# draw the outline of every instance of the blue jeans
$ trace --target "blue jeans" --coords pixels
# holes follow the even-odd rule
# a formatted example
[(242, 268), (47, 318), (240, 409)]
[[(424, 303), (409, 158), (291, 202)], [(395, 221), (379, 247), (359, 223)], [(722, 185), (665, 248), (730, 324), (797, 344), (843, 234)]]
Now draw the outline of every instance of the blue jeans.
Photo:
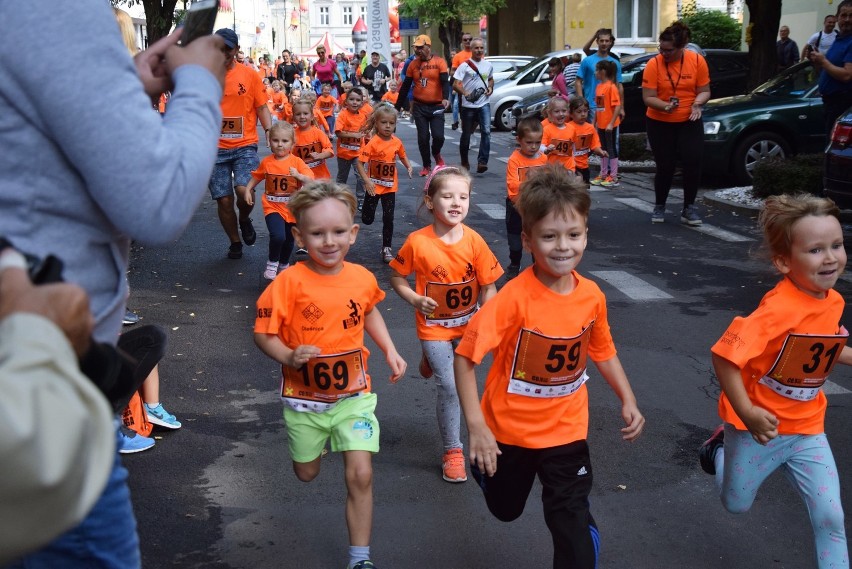
[(460, 139), (460, 155), (462, 164), (468, 164), (468, 156), (471, 136), (475, 129), (478, 122), (481, 135), (480, 145), (477, 162), (478, 164), (487, 165), (490, 152), (490, 134), (491, 130), (490, 111), (490, 104), (486, 104), (479, 108), (471, 108), (462, 106), (461, 111), (461, 115), (462, 131)]
[(29, 555), (10, 565), (6, 569), (137, 569), (142, 566), (135, 518), (131, 503), (129, 489), (126, 482), (128, 475), (120, 460), (120, 455), (116, 452), (113, 468), (103, 493), (87, 516), (81, 523), (38, 551)]
[(279, 262), (282, 264), (289, 264), (289, 260), (294, 246), (294, 238), (292, 234), (292, 228), (294, 224), (288, 223), (278, 212), (271, 212), (265, 216), (265, 220), (269, 233), (269, 253), (268, 258), (270, 262)]
[(452, 119), (454, 124), (459, 122), (459, 106), (460, 108), (459, 95), (454, 91), (456, 90), (451, 90), (449, 103), (452, 111)]

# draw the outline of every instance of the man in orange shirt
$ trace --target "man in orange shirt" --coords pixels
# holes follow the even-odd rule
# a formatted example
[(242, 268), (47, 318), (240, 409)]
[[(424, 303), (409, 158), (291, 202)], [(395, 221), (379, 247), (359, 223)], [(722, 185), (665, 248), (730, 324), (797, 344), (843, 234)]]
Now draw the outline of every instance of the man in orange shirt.
[[(440, 153), (444, 143), (444, 111), (448, 108), (450, 91), (449, 70), (445, 60), (431, 52), (431, 39), (426, 35), (419, 35), (415, 40), (413, 45), (416, 56), (409, 64), (396, 106), (397, 111), (402, 111), (402, 105), (408, 98), (409, 89), (413, 89), (413, 99), (412, 112), (418, 135), (418, 147), (423, 161), (420, 176), (424, 177), (428, 175), (431, 169), (430, 150), (437, 166), (444, 166), (444, 161)], [(432, 140), (430, 149), (430, 130)]]
[[(473, 54), (472, 43), (473, 39), (471, 33), (463, 33), (461, 40), (462, 42), (462, 50), (454, 54), (452, 58), (449, 76), (454, 77), (456, 71), (460, 66), (464, 62), (471, 58)], [(457, 130), (459, 123), (459, 108), (460, 104), (458, 94), (452, 89), (451, 96), (451, 101), (453, 120), (452, 129)]]
[[(268, 131), (272, 123), (267, 104), (267, 97), (262, 81), (255, 71), (245, 66), (236, 64), (235, 57), (239, 49), (238, 38), (235, 32), (228, 28), (222, 28), (215, 33), (224, 39), (227, 68), (223, 97), (221, 102), (222, 122), (217, 160), (209, 184), (210, 195), (217, 203), (219, 219), (230, 241), (230, 246), (227, 254), (228, 258), (237, 259), (242, 257), (242, 240), (248, 245), (255, 244), (256, 234), (249, 216), (254, 207), (241, 198), (251, 177), (251, 172), (257, 169), (259, 162), (257, 151), (258, 137), (256, 125), (259, 118), (264, 131)], [(234, 209), (234, 198), (235, 188), (237, 195), (238, 216)]]

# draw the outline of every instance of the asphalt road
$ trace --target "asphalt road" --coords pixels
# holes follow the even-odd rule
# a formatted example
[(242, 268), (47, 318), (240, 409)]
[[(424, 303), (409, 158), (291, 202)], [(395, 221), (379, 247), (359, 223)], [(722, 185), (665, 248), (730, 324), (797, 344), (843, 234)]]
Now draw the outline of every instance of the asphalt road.
[[(679, 224), (679, 192), (673, 192), (666, 224), (651, 225), (652, 174), (626, 174), (620, 188), (592, 192), (589, 245), (578, 270), (599, 282), (608, 297), (611, 324), (619, 354), (647, 420), (645, 433), (635, 444), (621, 442), (618, 400), (592, 367), (590, 374), (591, 423), (589, 437), (596, 481), (590, 503), (602, 535), (600, 569), (726, 568), (798, 569), (815, 566), (811, 531), (804, 503), (779, 472), (764, 485), (750, 513), (735, 516), (723, 510), (709, 476), (700, 471), (695, 450), (719, 422), (715, 407), (720, 389), (711, 369), (709, 349), (735, 315), (750, 312), (776, 280), (766, 261), (754, 257), (760, 239), (752, 216), (702, 205), (705, 224), (699, 231)], [(135, 247), (129, 277), (132, 289), (129, 305), (146, 322), (167, 328), (171, 342), (161, 366), (162, 401), (185, 425), (179, 431), (156, 431), (157, 445), (148, 452), (126, 456), (146, 568), (343, 568), (348, 542), (343, 516), (344, 488), (340, 455), (324, 458), (321, 475), (310, 484), (299, 483), (292, 472), (277, 394), (279, 370), (253, 344), (254, 303), (262, 289), (267, 237), (259, 207), (253, 218), (260, 237), (240, 261), (226, 259), (227, 240), (219, 225), (214, 203), (207, 201), (199, 208), (186, 234), (169, 248)], [(538, 484), (521, 519), (506, 525), (490, 516), (475, 482), (451, 486), (440, 478), (441, 450), (435, 416), (435, 385), (416, 374), (420, 350), (415, 334), (412, 310), (387, 287), (388, 295), (380, 307), (400, 353), (410, 362), (408, 375), (394, 386), (387, 381), (389, 371), (377, 349), (371, 361), (374, 390), (379, 396), (382, 450), (374, 459), (375, 503), (372, 558), (380, 569), (551, 567), (552, 545), (542, 517)], [(505, 162), (514, 147), (509, 133), (494, 133), (488, 173), (474, 176), (474, 196), (468, 223), (485, 237), (505, 267), (509, 257), (501, 211), (505, 193)], [(852, 476), (850, 448), (852, 374), (840, 368), (830, 382), (827, 430), (838, 462), (846, 509)], [(423, 225), (415, 214), (424, 179), (407, 180), (402, 169), (393, 248), (400, 247), (407, 233)], [(386, 284), (389, 271), (379, 258), (381, 228), (379, 221), (362, 229), (348, 259), (366, 265)], [(398, 129), (412, 160), (419, 163), (414, 127), (403, 120)], [(448, 127), (444, 158), (458, 164), (458, 135)], [(852, 280), (842, 279), (837, 289), (848, 297)]]

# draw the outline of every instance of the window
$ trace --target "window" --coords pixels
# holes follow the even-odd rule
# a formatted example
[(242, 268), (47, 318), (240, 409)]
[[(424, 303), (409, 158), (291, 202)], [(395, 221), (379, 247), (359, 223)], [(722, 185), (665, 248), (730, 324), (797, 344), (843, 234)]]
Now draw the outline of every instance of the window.
[(616, 36), (619, 40), (628, 38), (635, 39), (643, 38), (648, 39), (654, 39), (654, 22), (656, 11), (656, 0), (616, 0)]
[(368, 19), (367, 14), (367, 6), (362, 4), (359, 8), (360, 14), (360, 16), (364, 21), (366, 23)]
[(328, 6), (320, 6), (319, 9), (319, 26), (330, 26), (330, 17), (329, 12), (330, 10)]
[(353, 10), (352, 6), (345, 6), (342, 8), (343, 12), (343, 25), (349, 26), (354, 25), (353, 16)]

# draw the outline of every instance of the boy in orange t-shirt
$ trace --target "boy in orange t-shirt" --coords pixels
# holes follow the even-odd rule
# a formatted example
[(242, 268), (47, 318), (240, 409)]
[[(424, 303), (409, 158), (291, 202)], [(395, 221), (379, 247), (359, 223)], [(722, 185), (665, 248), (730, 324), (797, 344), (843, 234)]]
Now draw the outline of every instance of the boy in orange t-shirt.
[(390, 103), (391, 105), (395, 106), (399, 96), (398, 89), (398, 84), (396, 80), (392, 80), (388, 82), (388, 91), (382, 96), (381, 101)]
[[(641, 433), (645, 423), (615, 349), (608, 325), (606, 299), (596, 284), (575, 272), (587, 244), (587, 223), (591, 200), (584, 182), (560, 166), (548, 164), (531, 172), (521, 187), (517, 206), (522, 218), (524, 243), (537, 262), (507, 284), (472, 317), (456, 351), (454, 366), (460, 402), (467, 423), (472, 474), (482, 488), (489, 511), (500, 520), (511, 521), (520, 516), (537, 475), (543, 487), (543, 512), (554, 543), (554, 568), (594, 569), (598, 558), (599, 533), (588, 507), (593, 474), (587, 441), (588, 417), (587, 365), (590, 359), (622, 402), (621, 415), (627, 426), (621, 430), (623, 440), (634, 441)], [(480, 405), (474, 368), (492, 351), (493, 357)]]
[(510, 280), (518, 276), (523, 254), (521, 218), (516, 209), (515, 205), (518, 199), (521, 184), (533, 169), (547, 164), (548, 159), (541, 151), (543, 129), (536, 117), (528, 117), (521, 120), (516, 127), (518, 147), (508, 159), (506, 174), (507, 195), (506, 200), (506, 215), (505, 220), (509, 249), (510, 262), (506, 272), (506, 279)]
[[(347, 184), (351, 168), (358, 159), (364, 140), (364, 129), (368, 116), (362, 109), (364, 98), (360, 90), (354, 87), (347, 92), (346, 104), (337, 117), (335, 125), (335, 130), (337, 149), (337, 161), (338, 167), (336, 182), (340, 184)], [(355, 193), (359, 212), (362, 207), (365, 193), (361, 177), (356, 174), (356, 184)]]
[(575, 172), (582, 177), (585, 182), (600, 186), (601, 179), (599, 175), (595, 180), (590, 180), (589, 161), (589, 154), (593, 153), (604, 158), (608, 155), (601, 147), (601, 143), (596, 128), (587, 121), (590, 108), (587, 100), (581, 96), (574, 96), (569, 103), (569, 113), (574, 131), (574, 146)]
[(338, 106), (338, 102), (331, 94), (332, 85), (326, 82), (322, 84), (321, 95), (317, 98), (316, 105), (324, 118), (328, 126), (329, 137), (333, 139), (333, 134), (335, 130), (335, 113)]
[(620, 114), (622, 106), (618, 91), (618, 87), (614, 82), (616, 71), (616, 64), (609, 60), (601, 60), (596, 65), (595, 72), (598, 83), (595, 92), (595, 103), (596, 107), (595, 120), (597, 130), (607, 156), (601, 158), (600, 185), (606, 187), (618, 186), (618, 126), (620, 122)]
[(412, 178), (412, 168), (407, 159), (405, 148), (401, 141), (394, 134), (397, 121), (397, 113), (392, 106), (381, 104), (370, 117), (365, 130), (370, 140), (361, 150), (356, 167), (358, 176), (363, 182), (366, 192), (362, 209), (362, 223), (369, 226), (374, 222), (376, 206), (381, 200), (383, 212), (383, 223), (381, 257), (386, 264), (394, 258), (391, 250), (394, 225), (393, 221), (398, 180), (395, 161), (399, 159), (408, 171), (409, 178)]
[[(347, 494), (345, 510), (350, 545), (347, 569), (364, 569), (375, 566), (369, 561), (372, 524), (372, 455), (379, 450), (380, 427), (375, 412), (377, 397), (372, 391), (368, 367), (369, 350), (364, 344), (365, 330), (384, 353), (394, 383), (405, 374), (406, 364), (397, 352), (377, 305), (385, 296), (372, 273), (362, 266), (346, 262), (345, 257), (357, 236), (358, 226), (354, 224), (355, 200), (345, 188), (326, 179), (306, 185), (294, 196), (289, 205), (296, 220), (293, 230), (296, 240), (308, 251), (308, 258), (284, 271), (268, 286), (258, 300), (254, 337), (258, 348), (281, 366), (282, 377), (280, 393), (283, 400), (289, 450), (296, 478), (308, 483), (319, 475), (323, 450), (330, 439), (332, 452), (343, 452)], [(314, 530), (327, 533), (328, 528), (324, 525)]]

